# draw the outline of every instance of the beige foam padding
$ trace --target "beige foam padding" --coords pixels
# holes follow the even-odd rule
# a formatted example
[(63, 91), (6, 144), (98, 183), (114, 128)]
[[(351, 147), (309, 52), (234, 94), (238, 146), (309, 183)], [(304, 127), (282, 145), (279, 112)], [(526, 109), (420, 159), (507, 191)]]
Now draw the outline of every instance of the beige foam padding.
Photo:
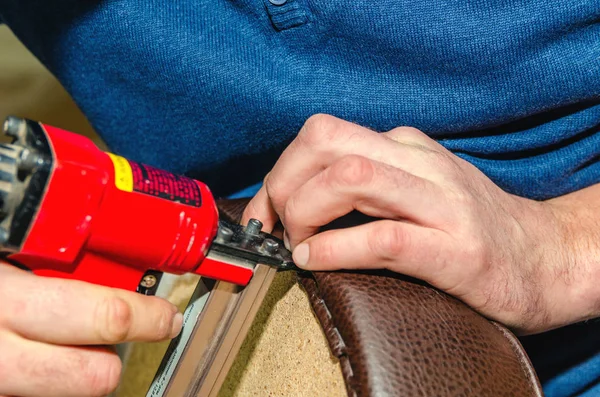
[[(321, 328), (310, 307), (307, 295), (295, 281), (295, 275), (291, 273), (280, 273), (276, 277), (220, 392), (219, 397), (250, 396), (346, 396), (345, 387), (339, 363), (336, 359), (331, 356), (327, 342)], [(124, 374), (124, 379), (117, 393), (117, 397), (136, 397), (142, 395), (147, 389), (166, 349), (167, 343), (159, 344), (138, 344), (133, 346)], [(189, 280), (175, 285), (169, 300), (181, 307), (185, 306), (187, 300), (193, 289), (193, 284)]]
[(220, 392), (219, 397), (248, 396), (346, 396), (345, 387), (339, 363), (336, 359), (331, 356), (327, 342), (321, 328), (312, 311), (306, 294), (295, 281), (295, 275), (291, 272), (278, 274), (260, 311)]

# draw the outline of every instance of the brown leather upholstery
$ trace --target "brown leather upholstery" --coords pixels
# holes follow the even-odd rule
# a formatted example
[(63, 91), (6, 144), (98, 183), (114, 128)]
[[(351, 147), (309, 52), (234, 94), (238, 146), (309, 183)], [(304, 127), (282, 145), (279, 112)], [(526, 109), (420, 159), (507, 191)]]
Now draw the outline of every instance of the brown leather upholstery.
[[(487, 320), (454, 298), (418, 281), (387, 272), (322, 272), (300, 275), (299, 279), (308, 293), (313, 308), (324, 330), (332, 352), (340, 360), (349, 396), (542, 396), (541, 387), (528, 358), (517, 339), (503, 326)], [(223, 216), (238, 220), (245, 205), (245, 199), (219, 203)]]
[(316, 273), (312, 276), (302, 276), (301, 281), (308, 293), (314, 310), (324, 329), (333, 354), (340, 359), (349, 396), (541, 396), (542, 392), (534, 371), (518, 340), (503, 326), (487, 320), (457, 300), (426, 285), (392, 274), (382, 272), (370, 274), (340, 272), (336, 273)]
[(230, 200), (222, 199), (217, 201), (217, 206), (220, 212), (221, 217), (234, 222), (239, 222), (243, 214), (243, 212), (249, 200), (247, 199), (232, 199)]

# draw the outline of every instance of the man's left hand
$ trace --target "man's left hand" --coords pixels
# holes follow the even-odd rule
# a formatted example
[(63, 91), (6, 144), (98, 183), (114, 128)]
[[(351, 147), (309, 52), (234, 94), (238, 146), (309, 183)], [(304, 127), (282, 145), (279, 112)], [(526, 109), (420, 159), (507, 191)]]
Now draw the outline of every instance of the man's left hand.
[[(458, 157), (417, 129), (400, 127), (385, 133), (378, 133), (330, 116), (318, 115), (310, 118), (265, 179), (264, 185), (246, 209), (244, 219), (258, 218), (270, 229), (280, 218), (286, 230), (286, 243), (291, 248), (297, 265), (309, 270), (328, 270), (366, 268), (384, 268), (421, 279), (455, 296), (488, 317), (504, 323), (521, 333), (534, 333), (581, 320), (589, 314), (574, 308), (581, 290), (577, 287), (585, 273), (571, 271), (561, 246), (565, 242), (564, 229), (552, 204), (516, 197), (503, 191), (474, 166)], [(354, 210), (381, 219), (358, 226), (319, 233), (321, 227)]]

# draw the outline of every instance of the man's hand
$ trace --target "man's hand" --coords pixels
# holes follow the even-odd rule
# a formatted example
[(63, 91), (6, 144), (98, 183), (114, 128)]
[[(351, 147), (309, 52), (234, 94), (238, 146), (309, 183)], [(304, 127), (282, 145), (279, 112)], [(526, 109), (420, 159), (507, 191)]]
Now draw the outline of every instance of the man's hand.
[(105, 396), (117, 387), (121, 373), (121, 361), (109, 345), (132, 341), (157, 341), (176, 336), (181, 329), (182, 317), (175, 306), (160, 298), (144, 296), (131, 292), (97, 286), (77, 281), (39, 277), (5, 264), (0, 264), (0, 395), (41, 397), (46, 396), (66, 397), (71, 396)]
[[(284, 152), (270, 174), (265, 178), (264, 185), (245, 211), (245, 220), (251, 217), (261, 219), (268, 230), (279, 218), (285, 227), (287, 244), (292, 248), (295, 262), (301, 267), (311, 270), (327, 270), (363, 268), (384, 268), (421, 279), (457, 297), (484, 315), (509, 325), (519, 333), (538, 332), (598, 315), (598, 299), (590, 303), (590, 280), (598, 277), (598, 264), (574, 259), (571, 222), (565, 222), (572, 207), (564, 202), (538, 202), (511, 195), (503, 191), (474, 166), (456, 156), (418, 130), (402, 127), (380, 134), (330, 116), (318, 115), (309, 119), (297, 137)], [(381, 219), (364, 225), (318, 233), (321, 227), (354, 210)], [(591, 254), (598, 254), (598, 244), (584, 234), (576, 233)]]

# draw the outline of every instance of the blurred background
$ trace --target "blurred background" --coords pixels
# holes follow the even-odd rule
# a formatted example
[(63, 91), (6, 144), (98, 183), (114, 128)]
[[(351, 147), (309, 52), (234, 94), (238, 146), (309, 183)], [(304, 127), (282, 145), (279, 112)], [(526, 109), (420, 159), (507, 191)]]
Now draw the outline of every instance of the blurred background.
[(1, 55), (0, 70), (0, 120), (4, 120), (9, 115), (28, 118), (91, 137), (97, 144), (104, 146), (85, 117), (60, 84), (44, 66), (25, 48), (5, 25), (0, 25), (0, 51)]

